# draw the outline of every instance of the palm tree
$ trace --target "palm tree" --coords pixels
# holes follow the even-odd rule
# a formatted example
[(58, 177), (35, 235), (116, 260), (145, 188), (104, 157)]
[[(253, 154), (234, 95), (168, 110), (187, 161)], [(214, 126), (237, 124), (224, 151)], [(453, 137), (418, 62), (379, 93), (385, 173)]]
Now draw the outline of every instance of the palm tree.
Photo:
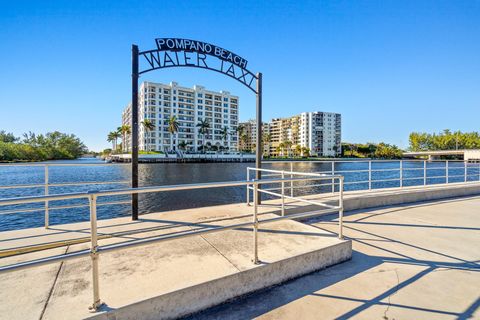
[(205, 145), (205, 134), (208, 134), (208, 131), (210, 127), (210, 123), (205, 119), (204, 120), (200, 120), (198, 124), (195, 126), (199, 127), (199, 132), (202, 136), (202, 146)]
[(295, 154), (298, 156), (300, 156), (302, 152), (302, 148), (298, 143), (295, 147)]
[(171, 116), (167, 121), (168, 127), (168, 131), (171, 135), (170, 139), (172, 147), (173, 147), (173, 136), (179, 129), (179, 125), (180, 125), (176, 118), (176, 116)]
[(131, 134), (131, 127), (128, 125), (123, 125), (120, 127), (118, 127), (117, 132), (121, 134), (122, 138), (122, 147), (125, 151), (128, 149), (126, 141), (126, 136), (130, 134)]
[(185, 141), (181, 141), (178, 145), (181, 150), (185, 150), (187, 146), (187, 143)]
[(243, 135), (245, 130), (245, 126), (243, 124), (239, 124), (237, 128), (236, 129), (237, 132), (239, 137)]
[(112, 142), (112, 150), (115, 150), (115, 139), (113, 137), (113, 132), (109, 132), (109, 134), (107, 136), (107, 140), (108, 142)]
[(143, 119), (145, 120), (141, 121), (141, 125), (143, 126), (145, 131), (147, 134), (145, 136), (149, 135), (148, 134), (148, 132), (153, 130), (155, 129), (155, 125), (152, 121), (148, 119)]
[(224, 126), (220, 133), (221, 133), (222, 139), (224, 140), (224, 144), (226, 144), (227, 143), (228, 133), (229, 135), (228, 128), (227, 126)]
[(285, 145), (286, 150), (287, 148), (287, 155), (290, 156), (291, 150), (291, 146), (293, 145), (292, 141), (285, 141), (284, 145)]
[(302, 148), (303, 156), (308, 157), (310, 156), (310, 149), (308, 147), (304, 147)]
[(275, 149), (278, 154), (280, 154), (282, 150), (282, 148), (279, 144)]
[(241, 146), (241, 151), (246, 151), (244, 150), (249, 138), (247, 134), (242, 134), (240, 138)]
[(278, 148), (280, 148), (280, 151), (282, 157), (284, 154), (285, 144), (286, 143), (283, 142), (279, 143)]
[(141, 123), (144, 128), (147, 132), (150, 131), (154, 130), (155, 129), (155, 125), (151, 120), (147, 119), (146, 119), (142, 121), (141, 122)]
[(264, 152), (264, 154), (270, 154), (269, 149), (269, 147), (267, 151), (266, 152), (267, 147), (266, 149), (265, 146), (270, 144), (271, 140), (271, 135), (268, 133), (264, 133), (263, 136), (262, 141), (264, 148), (262, 148)]
[(119, 137), (120, 139), (121, 135), (118, 131), (112, 131), (111, 133), (110, 131), (107, 137), (107, 141), (110, 142), (112, 142), (112, 149), (114, 152), (117, 148), (117, 142)]

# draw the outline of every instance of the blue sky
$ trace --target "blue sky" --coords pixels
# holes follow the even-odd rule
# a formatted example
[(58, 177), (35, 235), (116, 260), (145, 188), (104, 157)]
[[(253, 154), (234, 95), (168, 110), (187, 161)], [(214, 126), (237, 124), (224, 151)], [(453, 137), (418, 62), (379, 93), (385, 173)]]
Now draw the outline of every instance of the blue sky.
[[(343, 141), (360, 142), (388, 142), (407, 148), (409, 131), (439, 131), (447, 128), (466, 131), (480, 131), (480, 1), (206, 1), (0, 1), (0, 128), (19, 135), (26, 131), (43, 132), (57, 130), (76, 134), (94, 151), (110, 146), (105, 140), (106, 134), (120, 125), (121, 111), (130, 99), (130, 52), (132, 43), (138, 44), (141, 50), (154, 49), (156, 37), (182, 37), (206, 41), (228, 49), (248, 59), (250, 70), (264, 73), (264, 120), (296, 114), (305, 111), (333, 111), (343, 114)], [(255, 100), (253, 94), (234, 80), (214, 72), (192, 69), (177, 68), (155, 71), (144, 75), (141, 80), (164, 82), (176, 81), (185, 86), (200, 84), (214, 90), (227, 90), (240, 96), (240, 119), (245, 120), (255, 116)]]

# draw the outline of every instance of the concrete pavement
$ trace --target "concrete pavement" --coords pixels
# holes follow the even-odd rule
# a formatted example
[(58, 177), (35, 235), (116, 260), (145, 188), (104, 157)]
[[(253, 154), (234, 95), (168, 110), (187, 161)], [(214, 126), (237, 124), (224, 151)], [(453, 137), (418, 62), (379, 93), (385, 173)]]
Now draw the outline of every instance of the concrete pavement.
[[(353, 241), (354, 254), (350, 261), (291, 281), (285, 284), (239, 299), (232, 303), (222, 305), (191, 317), (190, 319), (362, 319), (398, 320), (403, 319), (480, 319), (480, 196), (383, 208), (374, 210), (351, 212), (345, 218), (345, 235)], [(335, 230), (335, 220), (332, 216), (307, 221), (310, 225), (326, 230)]]

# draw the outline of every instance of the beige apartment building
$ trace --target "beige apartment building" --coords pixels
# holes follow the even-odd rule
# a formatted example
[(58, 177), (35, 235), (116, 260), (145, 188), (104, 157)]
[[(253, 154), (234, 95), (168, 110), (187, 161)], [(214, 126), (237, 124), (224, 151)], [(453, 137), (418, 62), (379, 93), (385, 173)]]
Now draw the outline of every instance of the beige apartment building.
[[(263, 123), (264, 145), (264, 155), (277, 156), (305, 155), (306, 148), (311, 156), (335, 156), (341, 153), (341, 115), (337, 113), (325, 112), (305, 112), (298, 115), (286, 118), (276, 118), (267, 123)], [(240, 123), (244, 127), (245, 136), (241, 144), (244, 150), (254, 150), (256, 138), (256, 124), (254, 120)]]

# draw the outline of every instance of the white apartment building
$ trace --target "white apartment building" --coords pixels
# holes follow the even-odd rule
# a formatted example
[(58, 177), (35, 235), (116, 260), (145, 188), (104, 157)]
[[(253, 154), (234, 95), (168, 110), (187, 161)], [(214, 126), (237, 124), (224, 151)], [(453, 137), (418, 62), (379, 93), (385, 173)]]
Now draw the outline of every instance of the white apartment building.
[(309, 148), (312, 155), (321, 156), (335, 156), (341, 153), (341, 114), (328, 112), (305, 112), (300, 114), (300, 146)]
[[(263, 124), (263, 129), (264, 133), (269, 135), (271, 141), (264, 146), (264, 153), (272, 156), (286, 155), (286, 152), (292, 153), (298, 146), (302, 148), (308, 148), (312, 156), (335, 156), (341, 153), (341, 115), (337, 113), (323, 112), (306, 112), (293, 116), (286, 118), (281, 118), (273, 119), (269, 122)], [(256, 132), (255, 122), (251, 120), (241, 123), (246, 129), (245, 131), (248, 136), (249, 141), (245, 143), (247, 149), (255, 144)], [(285, 146), (288, 141), (290, 144), (287, 151)]]
[[(213, 147), (218, 150), (237, 150), (238, 139), (237, 134), (239, 103), (239, 97), (232, 95), (226, 91), (215, 92), (207, 90), (202, 86), (196, 85), (192, 88), (181, 87), (175, 82), (167, 84), (148, 82), (142, 82), (139, 91), (139, 150), (150, 151), (174, 151), (179, 149), (179, 145), (185, 145), (184, 150), (197, 151), (203, 146)], [(131, 103), (122, 112), (122, 124), (131, 125)], [(178, 131), (173, 134), (168, 131), (169, 119), (175, 115), (178, 125)], [(196, 124), (205, 119), (210, 125), (207, 134), (201, 134)], [(142, 122), (147, 119), (154, 124), (153, 130), (146, 129)], [(128, 136), (125, 151), (131, 151), (131, 136)], [(226, 135), (222, 134), (225, 129), (229, 133)]]

